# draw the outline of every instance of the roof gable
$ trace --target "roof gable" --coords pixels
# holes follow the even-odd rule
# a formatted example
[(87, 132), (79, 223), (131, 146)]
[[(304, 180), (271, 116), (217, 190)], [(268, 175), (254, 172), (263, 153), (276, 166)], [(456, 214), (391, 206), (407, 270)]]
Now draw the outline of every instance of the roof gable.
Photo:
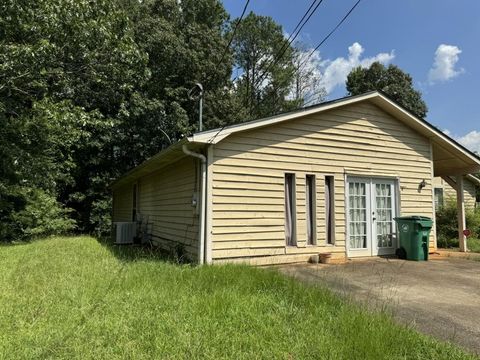
[(187, 139), (191, 142), (205, 144), (215, 144), (220, 142), (232, 134), (244, 131), (255, 129), (330, 110), (352, 104), (364, 102), (369, 102), (374, 104), (403, 123), (431, 141), (433, 157), (434, 161), (435, 175), (446, 175), (472, 173), (480, 170), (480, 158), (444, 133), (426, 121), (417, 117), (382, 93), (377, 91), (361, 94), (363, 95), (352, 96), (328, 102), (295, 111), (244, 123), (211, 130), (195, 134)]
[(364, 102), (370, 102), (420, 134), (430, 140), (435, 176), (462, 174), (474, 173), (480, 171), (480, 158), (444, 133), (426, 121), (417, 117), (379, 91), (373, 91), (360, 95), (347, 97), (323, 103), (294, 111), (256, 120), (197, 133), (169, 147), (123, 175), (112, 184), (112, 188), (134, 179), (180, 159), (186, 155), (180, 150), (183, 144), (190, 143), (196, 148), (218, 143), (232, 134), (272, 125), (353, 104)]

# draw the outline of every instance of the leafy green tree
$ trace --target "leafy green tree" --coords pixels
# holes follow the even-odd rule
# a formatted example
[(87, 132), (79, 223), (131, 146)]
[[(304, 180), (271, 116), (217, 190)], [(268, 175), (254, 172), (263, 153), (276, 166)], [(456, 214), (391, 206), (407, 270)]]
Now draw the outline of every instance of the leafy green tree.
[[(147, 55), (136, 45), (128, 17), (116, 2), (99, 0), (95, 2), (84, 0), (72, 1), (54, 0), (24, 1), (5, 0), (0, 7), (0, 154), (2, 165), (0, 172), (0, 200), (2, 204), (0, 236), (5, 239), (17, 235), (18, 230), (32, 235), (36, 232), (27, 230), (33, 225), (20, 226), (18, 221), (26, 221), (27, 217), (18, 215), (34, 207), (34, 202), (46, 201), (45, 195), (53, 199), (49, 204), (57, 204), (57, 199), (63, 203), (60, 207), (71, 204), (70, 198), (94, 179), (102, 178), (103, 194), (114, 175), (112, 146), (114, 118), (124, 102), (128, 101), (134, 90), (143, 84), (148, 77)], [(53, 223), (58, 214), (72, 215), (76, 218), (87, 218), (83, 205), (72, 212), (66, 211), (50, 212)]]
[(358, 95), (369, 91), (376, 90), (384, 92), (391, 98), (418, 116), (422, 118), (426, 117), (428, 110), (426, 103), (422, 99), (421, 93), (414, 88), (412, 77), (403, 71), (398, 67), (394, 65), (385, 66), (379, 62), (375, 62), (368, 68), (358, 67), (352, 70), (348, 76), (346, 82), (346, 86), (347, 90), (350, 95)]
[(122, 101), (130, 95), (133, 89), (145, 80), (148, 75), (146, 65), (147, 55), (139, 49), (135, 42), (128, 17), (118, 6), (115, 1), (101, 0), (93, 2), (86, 0), (39, 0), (34, 2), (23, 0), (5, 0), (0, 8), (0, 53), (3, 61), (0, 62), (0, 100), (8, 114), (17, 113), (22, 110), (28, 110), (32, 102), (41, 99), (47, 95), (54, 99), (62, 100), (69, 99), (88, 110), (97, 109), (106, 115), (115, 115)]
[(188, 99), (187, 92), (194, 82), (202, 82), (206, 90), (204, 115), (207, 126), (212, 127), (228, 124), (241, 118), (241, 107), (234, 96), (231, 82), (232, 54), (226, 47), (227, 14), (218, 0), (184, 0), (180, 2), (171, 0), (100, 0), (96, 1), (80, 0), (5, 0), (0, 7), (0, 202), (0, 238), (18, 237), (20, 232), (34, 234), (40, 231), (30, 229), (45, 220), (27, 224), (28, 214), (33, 214), (35, 202), (44, 201), (52, 206), (58, 204), (58, 212), (45, 212), (49, 216), (68, 216), (76, 221), (78, 231), (107, 230), (110, 202), (109, 183), (122, 173), (184, 136), (196, 130), (197, 124), (196, 103)]
[[(0, 201), (1, 205), (0, 216), (0, 237), (7, 240), (25, 234), (36, 235), (45, 233), (41, 229), (54, 229), (45, 225), (50, 214), (52, 223), (65, 224), (64, 231), (70, 230), (74, 224), (67, 217), (77, 218), (65, 205), (71, 205), (64, 201), (62, 205), (58, 200), (67, 200), (61, 196), (78, 185), (78, 175), (82, 170), (77, 157), (85, 155), (86, 143), (90, 146), (96, 142), (92, 139), (98, 135), (101, 128), (112, 128), (112, 121), (106, 121), (98, 111), (88, 112), (67, 100), (60, 102), (52, 102), (49, 98), (34, 103), (31, 109), (16, 117), (5, 118), (5, 127), (0, 128), (2, 164), (0, 171)], [(42, 203), (49, 204), (53, 210), (39, 214), (43, 207)], [(29, 213), (32, 217), (32, 221), (26, 221)], [(95, 149), (98, 157), (98, 148)]]
[(217, 118), (218, 101), (228, 104), (231, 96), (220, 96), (214, 100), (216, 106), (212, 106), (212, 95), (222, 93), (224, 88), (231, 88), (230, 76), (232, 67), (232, 57), (230, 49), (226, 49), (227, 43), (225, 32), (228, 15), (218, 0), (186, 0), (181, 2), (165, 0), (148, 0), (140, 3), (133, 0), (131, 15), (134, 24), (136, 41), (144, 52), (148, 54), (148, 67), (152, 76), (142, 89), (144, 96), (161, 102), (165, 113), (176, 119), (173, 126), (164, 126), (163, 129), (173, 141), (178, 139), (183, 135), (196, 131), (198, 126), (197, 103), (188, 98), (187, 92), (197, 82), (201, 82), (205, 90), (205, 96), (211, 97), (205, 100), (205, 122), (211, 126), (220, 125), (212, 118)]
[[(287, 43), (281, 27), (271, 17), (257, 15), (251, 12), (239, 25), (232, 43), (235, 62), (235, 66), (243, 72), (236, 82), (236, 91), (251, 118), (266, 116), (281, 111), (298, 107), (300, 101), (290, 100), (286, 97), (290, 92), (294, 77), (294, 66), (293, 62), (294, 54), (292, 46)], [(237, 24), (238, 19), (231, 23)]]

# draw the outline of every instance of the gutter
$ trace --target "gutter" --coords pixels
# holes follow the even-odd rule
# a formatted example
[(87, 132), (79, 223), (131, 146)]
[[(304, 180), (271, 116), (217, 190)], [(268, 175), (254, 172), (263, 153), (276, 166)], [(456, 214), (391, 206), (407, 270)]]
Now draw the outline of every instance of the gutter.
[(206, 221), (205, 217), (206, 211), (205, 212), (206, 202), (206, 175), (207, 169), (206, 162), (206, 158), (203, 154), (194, 152), (188, 149), (187, 145), (183, 143), (182, 150), (186, 155), (198, 158), (201, 162), (201, 166), (200, 203), (199, 219), (198, 250), (198, 263), (203, 265), (205, 256), (205, 225)]

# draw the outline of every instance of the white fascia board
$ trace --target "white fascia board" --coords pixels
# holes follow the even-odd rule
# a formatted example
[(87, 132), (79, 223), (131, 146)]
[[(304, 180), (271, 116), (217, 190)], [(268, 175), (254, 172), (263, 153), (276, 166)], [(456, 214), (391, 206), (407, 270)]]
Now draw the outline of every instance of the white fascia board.
[(324, 105), (320, 104), (316, 107), (300, 110), (290, 113), (279, 115), (257, 120), (250, 121), (246, 123), (234, 125), (223, 128), (219, 128), (195, 134), (189, 137), (189, 141), (193, 142), (215, 144), (219, 142), (231, 134), (271, 125), (289, 120), (333, 109), (342, 106), (362, 101), (379, 96), (378, 92), (374, 92), (352, 97), (337, 101), (333, 101)]
[[(451, 146), (463, 154), (471, 160), (478, 166), (480, 166), (480, 159), (476, 157), (467, 151), (448, 136), (425, 121), (418, 118), (391, 100), (379, 93), (377, 93), (379, 99), (401, 113), (406, 117), (422, 128), (425, 132), (423, 135), (433, 140), (439, 139)], [(378, 104), (381, 108), (382, 106), (381, 102)]]

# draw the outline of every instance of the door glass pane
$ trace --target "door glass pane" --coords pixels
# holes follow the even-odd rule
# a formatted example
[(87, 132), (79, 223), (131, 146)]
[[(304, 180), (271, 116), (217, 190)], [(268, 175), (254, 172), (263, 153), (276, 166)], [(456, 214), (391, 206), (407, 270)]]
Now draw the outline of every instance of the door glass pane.
[(377, 248), (393, 247), (393, 217), (392, 206), (393, 202), (392, 195), (392, 188), (394, 187), (390, 184), (375, 184), (376, 226)]
[(366, 202), (367, 204), (366, 193), (366, 184), (359, 182), (349, 182), (349, 244), (351, 249), (362, 249), (367, 248), (367, 225), (366, 221), (367, 215)]

